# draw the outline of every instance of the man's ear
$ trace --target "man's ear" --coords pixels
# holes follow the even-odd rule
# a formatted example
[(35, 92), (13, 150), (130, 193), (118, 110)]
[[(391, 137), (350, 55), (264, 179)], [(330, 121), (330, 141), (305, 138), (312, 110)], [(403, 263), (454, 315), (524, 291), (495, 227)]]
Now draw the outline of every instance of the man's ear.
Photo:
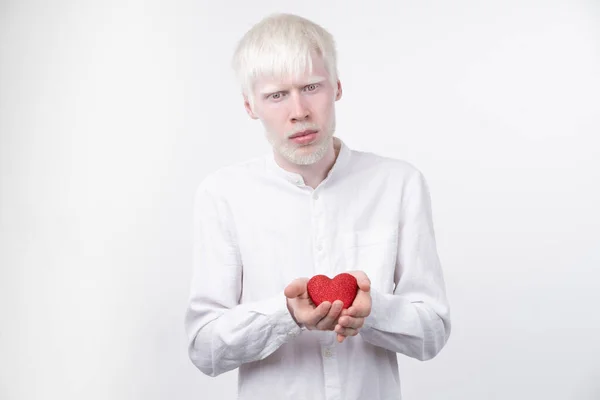
[(246, 110), (246, 111), (250, 117), (250, 118), (254, 119), (258, 119), (258, 117), (253, 111), (247, 96), (245, 94), (244, 96), (244, 106)]
[(342, 96), (342, 87), (341, 82), (338, 78), (337, 83), (336, 93), (335, 100), (338, 101)]

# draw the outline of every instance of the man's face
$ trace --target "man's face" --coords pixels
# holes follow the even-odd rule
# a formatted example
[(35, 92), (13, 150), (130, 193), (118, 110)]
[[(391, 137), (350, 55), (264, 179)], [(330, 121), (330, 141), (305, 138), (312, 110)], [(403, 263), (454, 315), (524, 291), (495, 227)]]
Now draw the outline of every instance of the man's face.
[(276, 151), (288, 161), (300, 165), (309, 165), (318, 161), (326, 154), (335, 130), (335, 103), (341, 96), (341, 85), (338, 80), (336, 87), (331, 84), (329, 75), (321, 57), (315, 56), (313, 60), (313, 70), (311, 74), (306, 73), (295, 79), (278, 80), (271, 78), (264, 78), (257, 81), (254, 87), (254, 104), (252, 108), (246, 100), (246, 109), (252, 118), (260, 119), (264, 126), (267, 139)]

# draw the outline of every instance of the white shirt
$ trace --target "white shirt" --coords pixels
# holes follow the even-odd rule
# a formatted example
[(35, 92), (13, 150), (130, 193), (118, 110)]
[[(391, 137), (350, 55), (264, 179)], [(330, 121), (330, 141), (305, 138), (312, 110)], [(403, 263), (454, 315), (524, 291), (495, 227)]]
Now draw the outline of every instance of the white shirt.
[[(400, 383), (397, 364), (397, 352), (421, 360), (431, 359), (443, 348), (450, 334), (450, 317), (443, 276), (436, 247), (428, 188), (421, 172), (407, 162), (349, 149), (339, 138), (333, 138), (339, 154), (326, 179), (315, 189), (305, 186), (301, 175), (289, 172), (278, 166), (272, 154), (220, 169), (203, 180), (196, 193), (194, 211), (194, 272), (185, 324), (188, 337), (190, 359), (204, 374), (214, 376), (239, 368), (238, 383), (239, 399), (361, 400), (400, 399)], [(331, 277), (349, 270), (363, 270), (371, 280), (372, 311), (358, 335), (337, 343), (335, 331), (308, 331), (298, 326), (288, 311), (283, 290), (293, 279), (323, 274)]]

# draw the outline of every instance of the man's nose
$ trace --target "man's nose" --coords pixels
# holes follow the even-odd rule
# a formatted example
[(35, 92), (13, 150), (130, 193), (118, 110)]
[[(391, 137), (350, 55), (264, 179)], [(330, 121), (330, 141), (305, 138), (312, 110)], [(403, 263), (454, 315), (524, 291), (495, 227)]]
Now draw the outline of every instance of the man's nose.
[(309, 118), (309, 112), (305, 100), (301, 94), (293, 94), (292, 97), (292, 104), (291, 117), (292, 121), (301, 121)]

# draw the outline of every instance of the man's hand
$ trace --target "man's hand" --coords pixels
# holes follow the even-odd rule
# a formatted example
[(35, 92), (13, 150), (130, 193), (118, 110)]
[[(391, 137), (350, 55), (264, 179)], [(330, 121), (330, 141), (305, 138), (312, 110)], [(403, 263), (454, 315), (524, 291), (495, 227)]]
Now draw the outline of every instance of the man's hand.
[(300, 278), (293, 281), (285, 288), (284, 293), (287, 298), (287, 305), (291, 315), (299, 325), (303, 325), (310, 330), (334, 330), (343, 305), (342, 300), (337, 300), (332, 303), (328, 302), (323, 302), (316, 308), (308, 294), (307, 288), (308, 278)]
[(359, 330), (364, 324), (365, 317), (369, 317), (371, 310), (370, 280), (364, 272), (360, 271), (352, 271), (348, 273), (354, 276), (357, 280), (359, 289), (356, 297), (350, 308), (343, 310), (339, 318), (338, 323), (335, 327), (338, 342), (342, 343), (347, 336), (356, 336)]

